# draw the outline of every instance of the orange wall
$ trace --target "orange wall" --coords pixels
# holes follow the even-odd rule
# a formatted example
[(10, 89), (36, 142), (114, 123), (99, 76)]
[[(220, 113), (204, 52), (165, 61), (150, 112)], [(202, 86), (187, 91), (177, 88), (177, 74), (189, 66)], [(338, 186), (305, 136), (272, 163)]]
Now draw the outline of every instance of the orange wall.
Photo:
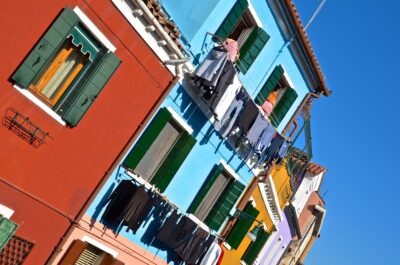
[[(7, 108), (12, 107), (30, 119), (54, 138), (38, 148), (33, 147), (3, 126), (0, 126), (0, 178), (5, 179), (70, 215), (75, 217), (100, 180), (107, 172), (112, 163), (171, 80), (172, 76), (109, 0), (77, 1), (66, 0), (50, 1), (41, 0), (35, 1), (14, 0), (16, 1), (0, 1), (0, 33), (2, 40), (0, 47), (1, 60), (0, 83), (0, 115), (4, 115)], [(122, 63), (76, 128), (69, 128), (60, 124), (13, 88), (9, 78), (60, 12), (67, 4), (73, 9), (76, 5), (84, 12), (117, 48), (116, 53)], [(16, 234), (31, 241), (35, 241), (36, 245), (25, 264), (42, 265), (68, 226), (65, 218), (55, 214), (47, 208), (38, 204), (33, 200), (12, 190), (0, 186), (0, 203), (16, 211), (12, 219), (22, 225)]]

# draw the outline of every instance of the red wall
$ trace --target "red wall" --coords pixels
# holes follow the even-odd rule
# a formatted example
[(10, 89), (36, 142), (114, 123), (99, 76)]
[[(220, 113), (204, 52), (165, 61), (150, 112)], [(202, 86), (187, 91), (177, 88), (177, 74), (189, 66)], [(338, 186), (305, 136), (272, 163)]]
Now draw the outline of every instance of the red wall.
[[(36, 149), (3, 126), (0, 126), (0, 177), (10, 182), (72, 216), (76, 215), (112, 163), (168, 84), (172, 80), (172, 76), (109, 0), (77, 1), (60, 0), (56, 1), (35, 1), (16, 0), (12, 1), (0, 1), (0, 35), (2, 39), (0, 46), (0, 118), (3, 118), (7, 108), (12, 107), (31, 119), (36, 124), (49, 133), (54, 139)], [(12, 87), (9, 78), (59, 13), (68, 5), (73, 9), (76, 5), (86, 14), (117, 48), (116, 53), (122, 63), (76, 128), (69, 128), (60, 124)], [(0, 202), (16, 211), (12, 219), (23, 224), (16, 234), (28, 240), (36, 242), (35, 248), (28, 258), (26, 264), (43, 264), (58, 241), (68, 227), (67, 219), (10, 188), (0, 184)]]

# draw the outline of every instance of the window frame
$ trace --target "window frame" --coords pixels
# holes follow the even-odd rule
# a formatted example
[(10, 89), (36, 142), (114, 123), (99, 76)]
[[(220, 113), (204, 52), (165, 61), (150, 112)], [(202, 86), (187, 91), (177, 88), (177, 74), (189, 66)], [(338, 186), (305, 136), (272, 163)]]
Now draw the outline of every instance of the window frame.
[[(215, 206), (222, 197), (225, 190), (229, 188), (229, 186), (233, 184), (234, 181), (238, 181), (239, 177), (229, 165), (223, 160), (221, 160), (218, 165), (216, 165), (217, 168), (221, 167), (222, 169), (218, 176), (216, 178), (213, 184), (214, 184), (217, 179), (222, 175), (223, 175), (228, 178), (229, 178), (228, 182), (224, 188), (218, 196), (212, 205), (212, 206), (207, 209), (207, 213), (205, 217), (201, 219), (196, 214), (209, 195), (211, 190), (212, 186), (210, 188), (204, 196), (195, 210), (190, 214), (192, 214), (197, 218), (203, 222), (207, 221), (206, 220)], [(214, 174), (211, 170), (209, 174)], [(192, 202), (194, 202), (194, 198)]]
[[(155, 140), (150, 146), (148, 150), (147, 150), (142, 158), (139, 162), (135, 169), (135, 172), (142, 178), (148, 182), (151, 182), (157, 172), (165, 161), (172, 150), (177, 143), (179, 139), (181, 134), (185, 131), (184, 127), (180, 125), (180, 124), (172, 115), (172, 119), (169, 120), (159, 132)], [(166, 128), (167, 124), (168, 124), (175, 129), (178, 133), (178, 134), (171, 145), (161, 159), (158, 158), (159, 154), (160, 153), (154, 155), (157, 155), (157, 158), (154, 156), (149, 157), (147, 163), (150, 161), (150, 162), (154, 162), (155, 160), (159, 160), (159, 162), (155, 167), (150, 176), (144, 176), (138, 169), (141, 164), (142, 163), (146, 163), (144, 160), (149, 151), (154, 145), (158, 145), (162, 144), (162, 142), (158, 143), (158, 142), (159, 141), (155, 142), (159, 136), (160, 136), (162, 131)]]
[[(160, 108), (151, 121), (133, 145), (129, 152), (125, 157), (121, 165), (129, 172), (131, 172), (145, 182), (155, 185), (162, 192), (166, 189), (190, 153), (192, 148), (196, 144), (196, 140), (192, 133), (193, 133), (193, 129), (186, 123), (184, 119), (169, 106)], [(142, 176), (136, 170), (138, 166), (165, 126), (165, 125), (172, 120), (175, 125), (180, 127), (181, 131), (177, 139), (169, 149), (167, 153), (157, 166), (157, 168), (149, 179)], [(173, 162), (176, 162), (171, 164), (171, 153), (174, 152), (179, 151)], [(161, 122), (163, 118), (168, 118), (165, 123)], [(165, 179), (160, 173), (166, 173)], [(167, 167), (168, 171), (165, 171)]]
[[(231, 178), (230, 182), (226, 185), (223, 191), (222, 191), (213, 205), (208, 211), (207, 216), (201, 221), (211, 229), (218, 231), (223, 228), (231, 211), (235, 208), (239, 201), (239, 199), (242, 195), (245, 189), (245, 185), (242, 184), (239, 180), (239, 176), (224, 160), (220, 160), (220, 162), (213, 167), (204, 181), (201, 187), (193, 199), (187, 211), (191, 214), (197, 218), (195, 214), (198, 209), (206, 197), (211, 187), (208, 186), (209, 181), (217, 172), (222, 171), (226, 174)], [(220, 211), (225, 208), (228, 212)], [(213, 185), (217, 178), (209, 185)], [(233, 204), (227, 206), (227, 203), (232, 204), (229, 202), (233, 202)], [(208, 191), (203, 195), (204, 190)]]
[[(111, 42), (100, 30), (84, 12), (76, 5), (72, 10), (77, 16), (79, 20), (79, 24), (90, 34), (90, 37), (97, 41), (103, 48), (107, 50), (102, 56), (104, 59), (109, 52), (115, 53), (117, 49)], [(17, 83), (19, 82), (13, 80), (13, 87), (24, 96), (31, 102), (41, 109), (56, 121), (63, 126), (67, 125), (67, 122), (63, 119), (61, 114), (57, 113), (56, 107), (57, 103), (51, 106), (47, 100), (40, 96), (40, 94), (31, 90), (28, 85), (26, 88)], [(71, 83), (62, 94), (59, 100), (60, 101), (63, 96), (67, 94), (72, 87), (74, 82), (79, 76), (78, 74)], [(48, 66), (44, 66), (41, 73), (38, 73), (35, 79), (40, 79), (43, 74), (46, 70)], [(54, 54), (47, 59), (46, 58), (46, 65), (54, 59)], [(46, 33), (48, 29), (52, 27), (54, 23), (51, 23), (44, 33)], [(33, 51), (31, 50), (27, 55), (28, 55)], [(55, 18), (58, 19), (59, 15)], [(38, 40), (41, 41), (42, 37)], [(63, 41), (65, 42), (68, 37)], [(20, 66), (16, 68), (19, 69)], [(92, 73), (90, 76), (94, 75)], [(30, 85), (32, 85), (32, 81)]]
[[(236, 29), (241, 21), (244, 21), (245, 24), (250, 24), (245, 26), (247, 27), (241, 32), (236, 40), (237, 42), (243, 34), (246, 29), (251, 29), (255, 27), (263, 28), (262, 27), (263, 25), (250, 1), (248, 0), (248, 8), (246, 9), (236, 25), (234, 27), (227, 37), (228, 39)], [(242, 45), (238, 45), (238, 49), (242, 48), (246, 41), (249, 36), (248, 35), (244, 41), (240, 44)], [(250, 35), (250, 34), (251, 33), (247, 34)]]

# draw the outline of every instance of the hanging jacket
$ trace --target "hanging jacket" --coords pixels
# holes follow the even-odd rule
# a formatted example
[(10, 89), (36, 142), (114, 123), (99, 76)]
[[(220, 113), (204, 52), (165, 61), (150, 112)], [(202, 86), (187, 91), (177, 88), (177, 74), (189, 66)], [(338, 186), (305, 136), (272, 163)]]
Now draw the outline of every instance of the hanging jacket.
[(102, 220), (104, 220), (108, 225), (113, 226), (118, 226), (122, 220), (124, 211), (132, 197), (133, 197), (138, 187), (129, 180), (124, 180), (120, 182), (120, 183), (107, 200), (108, 204), (102, 216)]

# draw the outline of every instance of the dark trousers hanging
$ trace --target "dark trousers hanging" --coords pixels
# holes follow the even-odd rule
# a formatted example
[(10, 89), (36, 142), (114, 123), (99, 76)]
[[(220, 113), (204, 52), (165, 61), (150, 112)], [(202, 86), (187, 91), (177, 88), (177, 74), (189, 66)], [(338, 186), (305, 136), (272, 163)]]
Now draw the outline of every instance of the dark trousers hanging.
[(132, 227), (136, 227), (136, 222), (147, 202), (149, 199), (149, 195), (145, 190), (143, 186), (140, 186), (130, 201), (124, 212), (123, 217), (124, 221), (124, 225), (127, 225), (128, 229)]

